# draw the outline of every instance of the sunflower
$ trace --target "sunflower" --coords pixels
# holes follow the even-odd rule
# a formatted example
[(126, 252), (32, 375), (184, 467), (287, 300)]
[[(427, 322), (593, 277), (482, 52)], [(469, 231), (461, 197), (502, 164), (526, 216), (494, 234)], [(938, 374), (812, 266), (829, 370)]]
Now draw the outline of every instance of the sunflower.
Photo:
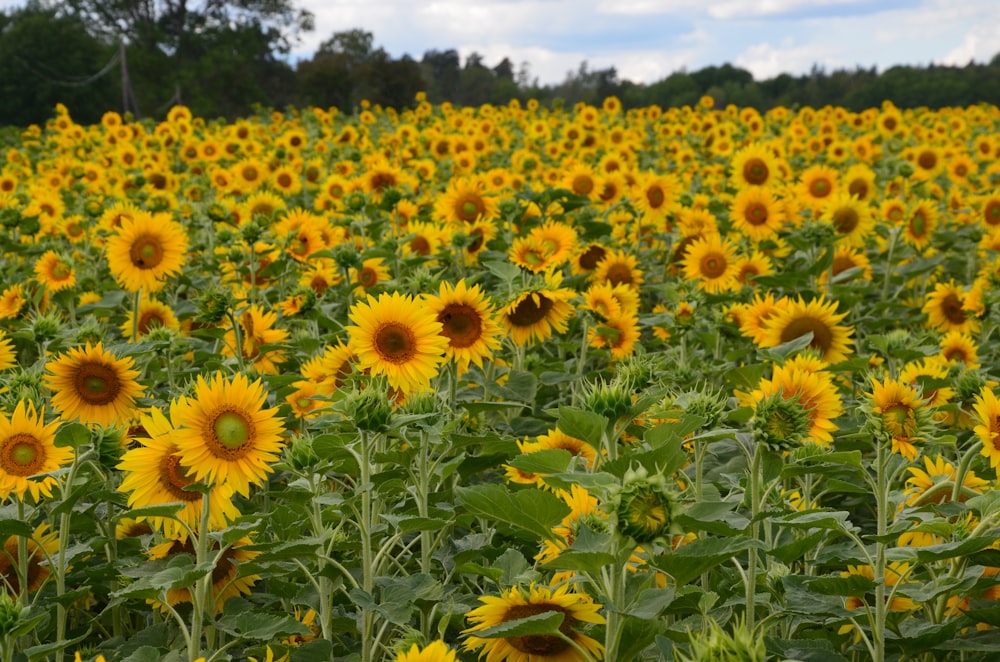
[(713, 294), (731, 291), (738, 285), (735, 245), (731, 241), (716, 234), (709, 235), (695, 239), (688, 245), (682, 264), (685, 277), (689, 280), (694, 281), (699, 289)]
[(593, 312), (603, 319), (619, 318), (622, 314), (621, 302), (614, 296), (614, 286), (606, 282), (601, 283), (594, 283), (584, 292), (584, 308)]
[(838, 172), (832, 167), (820, 164), (816, 164), (803, 171), (800, 177), (798, 187), (799, 199), (814, 210), (818, 210), (839, 191)]
[(872, 377), (873, 390), (870, 394), (872, 410), (877, 417), (877, 427), (890, 438), (893, 452), (897, 453), (912, 461), (916, 459), (918, 452), (913, 442), (923, 437), (922, 430), (926, 425), (926, 410), (915, 388), (907, 384), (887, 378), (880, 382)]
[(593, 468), (597, 458), (597, 452), (595, 448), (583, 440), (571, 436), (557, 428), (548, 430), (546, 434), (538, 436), (534, 444), (530, 446), (530, 450), (521, 449), (525, 452), (533, 452), (548, 449), (560, 449), (565, 450), (575, 457), (581, 458), (588, 468)]
[(23, 284), (17, 283), (5, 289), (0, 295), (0, 319), (8, 319), (17, 317), (22, 313), (27, 303)]
[(932, 292), (928, 294), (922, 310), (928, 316), (927, 325), (932, 328), (944, 332), (956, 332), (974, 333), (978, 332), (980, 327), (980, 321), (965, 309), (965, 294), (962, 288), (953, 281), (936, 283)]
[(991, 466), (995, 469), (1000, 465), (1000, 401), (990, 388), (984, 388), (975, 398), (973, 408), (977, 425), (974, 426), (974, 431), (982, 442), (981, 454), (989, 458)]
[(871, 280), (872, 270), (868, 256), (863, 249), (850, 246), (836, 246), (830, 272), (824, 271), (818, 278), (819, 284), (825, 284), (831, 272), (835, 283), (845, 282), (857, 278), (864, 280)]
[(260, 160), (254, 157), (249, 157), (241, 160), (231, 167), (231, 172), (235, 176), (235, 180), (242, 190), (247, 191), (251, 191), (259, 187), (266, 181), (268, 170), (265, 164)]
[(1000, 226), (1000, 192), (994, 192), (983, 196), (978, 200), (976, 206), (979, 212), (979, 218), (985, 227), (990, 228)]
[(414, 644), (406, 651), (400, 651), (395, 659), (395, 662), (456, 662), (456, 651), (452, 650), (442, 640), (434, 640), (422, 648), (418, 644)]
[(481, 368), (484, 359), (488, 359), (500, 346), (500, 325), (496, 322), (493, 307), (477, 284), (469, 288), (463, 279), (454, 286), (446, 282), (441, 283), (438, 296), (425, 295), (424, 301), (442, 327), (441, 333), (447, 338), (446, 357), (456, 362), (460, 373), (466, 371), (471, 363)]
[(639, 175), (631, 190), (630, 199), (637, 212), (641, 214), (648, 219), (655, 221), (665, 222), (669, 214), (673, 212), (682, 189), (681, 183), (674, 175), (647, 171)]
[(544, 341), (555, 332), (562, 333), (566, 331), (568, 322), (574, 311), (573, 307), (568, 301), (576, 295), (574, 291), (560, 287), (561, 279), (556, 275), (551, 275), (543, 285), (532, 287), (514, 297), (500, 312), (502, 324), (515, 344), (522, 345)]
[(55, 434), (61, 422), (57, 419), (45, 425), (43, 411), (37, 412), (32, 404), (20, 400), (11, 417), (0, 411), (0, 502), (12, 493), (20, 500), (28, 492), (34, 501), (39, 501), (41, 495), (51, 498), (51, 488), (58, 484), (58, 479), (48, 474), (70, 463), (74, 457), (72, 448), (55, 446)]
[(644, 280), (643, 273), (638, 267), (638, 257), (624, 250), (616, 250), (608, 253), (597, 265), (591, 274), (591, 282), (602, 283), (607, 283), (613, 286), (624, 285), (637, 289), (641, 286)]
[(486, 194), (486, 184), (477, 178), (467, 177), (459, 177), (451, 180), (447, 189), (437, 200), (434, 206), (434, 217), (447, 223), (464, 224), (470, 224), (480, 220), (493, 220), (497, 215), (498, 205), (492, 196)]
[(844, 174), (842, 181), (846, 193), (858, 199), (859, 202), (866, 203), (870, 203), (876, 192), (876, 176), (873, 170), (868, 166), (862, 163), (850, 166)]
[(132, 308), (128, 310), (125, 320), (119, 328), (125, 338), (131, 338), (134, 324), (138, 337), (144, 336), (154, 329), (159, 328), (170, 329), (176, 331), (180, 331), (180, 322), (171, 308), (166, 304), (157, 300), (145, 298), (139, 303), (138, 318), (138, 324), (135, 323), (135, 312)]
[(548, 563), (554, 560), (574, 542), (581, 523), (587, 523), (593, 528), (599, 530), (607, 527), (607, 514), (600, 509), (598, 499), (577, 483), (572, 483), (569, 491), (563, 490), (557, 490), (557, 495), (570, 507), (570, 511), (562, 520), (559, 525), (552, 527), (553, 537), (544, 540), (542, 549), (534, 558), (541, 563)]
[[(240, 575), (240, 564), (250, 561), (262, 553), (246, 549), (253, 543), (249, 537), (243, 537), (219, 553), (219, 542), (212, 541), (208, 555), (216, 561), (211, 573), (213, 593), (216, 613), (221, 613), (226, 601), (230, 598), (249, 594), (260, 575)], [(182, 554), (194, 556), (196, 551), (190, 539), (183, 540), (175, 539), (157, 545), (148, 551), (148, 557), (152, 560), (165, 559)], [(174, 605), (185, 602), (191, 602), (192, 596), (189, 588), (172, 588), (165, 591), (167, 604)], [(149, 599), (148, 602), (164, 610), (164, 606), (157, 601)]]
[(754, 186), (739, 191), (734, 198), (730, 206), (730, 219), (735, 229), (753, 241), (761, 241), (773, 238), (783, 226), (783, 217), (778, 210), (778, 201), (771, 190), (767, 188)]
[(180, 462), (197, 481), (228, 485), (239, 495), (248, 496), (251, 484), (260, 485), (273, 469), (270, 464), (277, 460), (283, 444), (282, 438), (283, 426), (276, 408), (263, 409), (267, 395), (260, 380), (250, 383), (246, 375), (238, 374), (229, 380), (217, 373), (210, 382), (198, 375), (193, 397), (182, 397), (173, 401), (170, 407), (170, 419), (176, 428), (172, 436)]
[(820, 220), (829, 224), (833, 227), (837, 241), (852, 246), (863, 246), (867, 237), (871, 234), (875, 226), (874, 217), (869, 207), (847, 192), (840, 192), (830, 197), (824, 205)]
[(511, 244), (508, 254), (509, 261), (519, 267), (535, 273), (541, 273), (556, 267), (549, 257), (547, 249), (540, 239), (531, 235), (515, 238)]
[(166, 278), (181, 271), (184, 262), (188, 244), (188, 238), (183, 228), (166, 215), (141, 212), (130, 219), (124, 220), (117, 232), (107, 240), (107, 257), (109, 269), (125, 290), (132, 292), (142, 290), (149, 292), (158, 291), (163, 285)]
[(303, 364), (300, 370), (302, 376), (320, 386), (320, 392), (326, 395), (331, 395), (336, 390), (342, 387), (353, 371), (353, 363), (356, 358), (352, 350), (341, 341), (336, 344), (326, 347), (323, 353), (310, 359)]
[(608, 255), (609, 249), (602, 244), (597, 242), (591, 242), (580, 250), (576, 255), (571, 264), (571, 274), (576, 275), (587, 274), (591, 273), (604, 258)]
[(384, 259), (380, 257), (376, 257), (363, 260), (360, 269), (350, 268), (350, 279), (354, 285), (354, 292), (357, 294), (373, 288), (391, 279), (389, 268)]
[[(933, 457), (924, 456), (924, 470), (914, 466), (905, 468), (911, 475), (905, 482), (906, 488), (904, 492), (907, 505), (916, 506), (932, 503), (939, 504), (951, 500), (954, 483), (958, 476), (954, 466), (940, 455)], [(989, 481), (978, 477), (970, 469), (964, 474), (962, 487), (959, 494), (959, 501), (963, 502), (974, 496), (979, 494), (989, 487)]]
[(939, 224), (939, 215), (934, 202), (930, 200), (919, 200), (909, 207), (903, 233), (903, 240), (917, 249), (923, 249), (929, 245), (932, 234)]
[(843, 413), (843, 406), (830, 373), (823, 371), (816, 372), (798, 367), (775, 366), (771, 379), (761, 379), (756, 389), (750, 393), (736, 392), (737, 398), (741, 405), (754, 406), (775, 395), (786, 400), (796, 400), (805, 411), (809, 423), (808, 438), (821, 445), (828, 446), (833, 442), (832, 432), (839, 428), (833, 421)]
[(956, 363), (961, 363), (968, 369), (978, 369), (981, 365), (978, 359), (978, 347), (973, 337), (967, 333), (959, 331), (948, 331), (939, 341), (940, 355), (947, 364)]
[[(462, 632), (469, 635), (464, 645), (466, 650), (481, 648), (480, 657), (486, 656), (490, 662), (540, 662), (547, 659), (556, 662), (586, 662), (602, 659), (603, 647), (598, 641), (586, 635), (582, 630), (583, 624), (604, 624), (606, 619), (598, 613), (602, 606), (594, 603), (588, 594), (571, 591), (568, 585), (552, 588), (533, 584), (527, 589), (515, 586), (496, 596), (485, 596), (478, 599), (484, 604), (469, 612), (466, 617), (473, 625)], [(559, 637), (551, 635), (528, 635), (494, 638), (479, 638), (474, 633), (512, 621), (551, 612), (560, 613), (564, 617), (559, 629), (562, 635), (572, 640), (572, 644)]]
[[(886, 565), (884, 580), (887, 589), (886, 593), (895, 597), (887, 598), (887, 607), (894, 612), (912, 611), (918, 609), (919, 605), (910, 598), (906, 597), (892, 589), (904, 581), (904, 578), (910, 574), (910, 564), (898, 562), (891, 562)], [(841, 577), (860, 576), (866, 578), (871, 582), (875, 580), (873, 568), (869, 565), (854, 566), (849, 564), (847, 571), (841, 572)], [(874, 598), (873, 594), (865, 597), (853, 596), (846, 598), (846, 609), (852, 610), (870, 605)], [(841, 628), (840, 634), (850, 631), (853, 626), (849, 625)]]
[(100, 341), (95, 347), (88, 343), (83, 348), (75, 347), (47, 364), (48, 373), (43, 378), (43, 383), (52, 393), (52, 403), (66, 420), (78, 419), (82, 422), (110, 426), (128, 421), (131, 417), (136, 398), (141, 396), (145, 388), (136, 381), (140, 371), (132, 369), (134, 363), (131, 357), (118, 358), (104, 349)]
[(751, 187), (766, 187), (778, 185), (781, 180), (781, 171), (778, 164), (778, 159), (762, 143), (752, 143), (738, 151), (733, 157), (731, 163), (731, 181), (737, 189), (741, 190)]
[(27, 560), (24, 564), (27, 569), (27, 576), (23, 587), (19, 570), (22, 564), (19, 557), (21, 545), (18, 535), (8, 536), (4, 542), (0, 559), (0, 579), (8, 595), (13, 598), (32, 592), (38, 591), (51, 574), (51, 561), (59, 547), (59, 531), (49, 531), (49, 525), (44, 522), (35, 528), (26, 545)]
[(808, 346), (819, 352), (822, 359), (828, 363), (835, 363), (845, 360), (850, 352), (848, 342), (853, 332), (853, 327), (838, 324), (848, 313), (836, 313), (837, 303), (825, 301), (821, 298), (806, 302), (801, 297), (793, 301), (789, 300), (764, 321), (762, 332), (763, 347), (776, 347), (809, 333), (814, 334)]
[(598, 348), (607, 348), (610, 353), (612, 360), (620, 360), (631, 356), (635, 351), (635, 346), (641, 335), (637, 317), (632, 316), (620, 316), (604, 320), (589, 331), (588, 342), (591, 347)]
[(543, 225), (532, 229), (528, 236), (536, 240), (543, 248), (548, 261), (552, 264), (562, 264), (568, 261), (577, 247), (578, 237), (576, 230), (567, 224), (553, 221), (548, 221)]
[(748, 256), (741, 256), (737, 257), (735, 265), (736, 277), (737, 281), (743, 285), (752, 287), (755, 285), (757, 277), (762, 276), (772, 275), (775, 271), (772, 261), (767, 255), (759, 251), (754, 251)]
[(468, 243), (465, 245), (463, 253), (464, 263), (467, 266), (473, 266), (478, 262), (479, 256), (486, 248), (488, 243), (496, 237), (497, 232), (495, 224), (492, 220), (481, 219), (471, 223), (465, 224), (462, 229), (462, 233), (469, 239)]
[[(252, 362), (253, 366), (261, 373), (274, 374), (278, 372), (277, 365), (285, 361), (285, 351), (271, 347), (280, 344), (289, 338), (289, 330), (274, 327), (277, 321), (277, 313), (266, 311), (261, 305), (251, 305), (242, 312), (239, 319), (241, 344), (240, 349), (243, 358)], [(221, 353), (227, 356), (236, 356), (237, 341), (235, 331), (229, 328), (224, 335)]]
[(0, 370), (5, 370), (18, 364), (16, 351), (11, 341), (7, 336), (6, 332), (0, 329)]
[(443, 327), (436, 314), (421, 302), (413, 300), (410, 295), (382, 293), (377, 300), (369, 295), (366, 302), (358, 302), (350, 310), (351, 325), (347, 327), (350, 337), (349, 345), (358, 358), (358, 367), (375, 375), (385, 375), (391, 387), (405, 393), (411, 393), (427, 387), (433, 377), (437, 375), (449, 343), (449, 337), (443, 334)]
[[(189, 528), (198, 532), (205, 493), (187, 488), (197, 484), (189, 469), (181, 465), (177, 446), (173, 441), (174, 427), (159, 409), (153, 408), (140, 421), (141, 428), (148, 436), (131, 437), (138, 445), (125, 452), (116, 468), (125, 473), (117, 490), (129, 493), (127, 503), (131, 509), (178, 502), (184, 505), (175, 515), (176, 519), (167, 517), (140, 517), (138, 521), (148, 521), (150, 525), (162, 531), (166, 537), (186, 540)], [(223, 529), (240, 514), (232, 502), (232, 490), (227, 484), (220, 484), (207, 493), (209, 500), (209, 530)]]
[(34, 271), (39, 282), (52, 292), (56, 292), (74, 286), (76, 282), (76, 273), (69, 261), (58, 254), (53, 250), (47, 250), (35, 263)]

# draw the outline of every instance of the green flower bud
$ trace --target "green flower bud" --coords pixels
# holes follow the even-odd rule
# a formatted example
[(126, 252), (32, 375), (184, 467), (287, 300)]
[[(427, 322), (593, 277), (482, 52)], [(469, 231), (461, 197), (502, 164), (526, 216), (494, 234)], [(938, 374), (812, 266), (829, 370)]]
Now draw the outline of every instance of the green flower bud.
[(808, 414), (797, 398), (786, 399), (780, 394), (773, 394), (758, 402), (755, 407), (755, 412), (750, 424), (754, 441), (773, 451), (783, 451), (792, 449), (800, 445), (809, 432), (810, 424)]
[(347, 196), (345, 203), (348, 209), (355, 212), (363, 209), (367, 201), (363, 193), (358, 191), (354, 191)]
[(201, 324), (210, 326), (220, 323), (235, 306), (235, 301), (231, 292), (227, 290), (208, 290), (201, 295), (197, 301), (199, 313), (195, 316), (195, 321)]
[(19, 623), (22, 611), (22, 606), (9, 596), (6, 590), (0, 592), (0, 640), (4, 639), (9, 635), (14, 632)]
[(309, 468), (315, 465), (319, 459), (313, 448), (313, 441), (311, 437), (296, 436), (289, 446), (288, 458), (293, 467), (300, 470)]
[(632, 539), (640, 545), (658, 541), (665, 541), (679, 530), (675, 522), (680, 509), (674, 488), (663, 475), (657, 474), (650, 475), (645, 467), (631, 468), (625, 473), (620, 487), (612, 492), (608, 503), (612, 510), (610, 514), (615, 523), (616, 529), (621, 535)]
[(363, 390), (350, 393), (344, 403), (347, 417), (358, 429), (371, 432), (381, 432), (387, 429), (392, 419), (393, 411), (382, 382), (374, 381), (369, 381)]
[(596, 382), (588, 384), (585, 388), (583, 402), (584, 408), (601, 415), (614, 423), (628, 414), (632, 405), (631, 388), (622, 384), (620, 379), (609, 382), (601, 379)]
[(231, 220), (231, 216), (228, 210), (222, 205), (218, 203), (212, 203), (207, 208), (206, 213), (212, 222), (228, 222)]
[(56, 314), (50, 313), (40, 314), (35, 316), (31, 323), (32, 332), (36, 341), (43, 342), (51, 341), (58, 336), (63, 327), (62, 321)]
[(353, 245), (341, 245), (334, 250), (334, 260), (341, 269), (359, 268), (363, 261), (361, 255)]
[(765, 662), (767, 655), (763, 639), (754, 637), (742, 620), (734, 624), (732, 634), (728, 633), (712, 618), (707, 628), (699, 631), (697, 635), (691, 634), (691, 657), (677, 651), (676, 656), (677, 662)]
[(255, 214), (253, 219), (242, 227), (241, 232), (242, 238), (250, 245), (256, 244), (265, 233), (270, 220), (261, 214)]

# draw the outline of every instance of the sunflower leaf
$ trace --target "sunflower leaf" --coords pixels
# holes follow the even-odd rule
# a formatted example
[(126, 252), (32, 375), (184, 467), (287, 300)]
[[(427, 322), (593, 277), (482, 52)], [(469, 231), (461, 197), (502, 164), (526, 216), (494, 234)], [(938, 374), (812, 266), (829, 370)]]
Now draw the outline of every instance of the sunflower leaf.
[(651, 559), (650, 564), (672, 576), (678, 585), (683, 585), (715, 566), (725, 562), (734, 556), (753, 547), (763, 548), (763, 543), (744, 536), (738, 535), (726, 538), (706, 538), (693, 541), (680, 547), (676, 550)]
[(71, 423), (64, 426), (56, 433), (54, 441), (55, 446), (60, 447), (68, 447), (77, 448), (90, 441), (91, 437), (90, 430), (82, 424), (78, 423)]
[(231, 616), (224, 616), (216, 622), (216, 628), (237, 637), (251, 639), (268, 641), (291, 635), (297, 635), (302, 636), (311, 634), (310, 629), (302, 623), (290, 616), (280, 616), (247, 611), (243, 611)]
[(505, 638), (531, 636), (556, 635), (564, 619), (564, 614), (559, 611), (548, 611), (518, 619), (504, 622), (492, 627), (471, 633), (476, 637), (488, 639), (497, 638)]
[(569, 507), (557, 497), (547, 492), (535, 489), (527, 489), (512, 493), (499, 485), (479, 485), (455, 490), (460, 501), (472, 514), (489, 518), (529, 532), (539, 538), (546, 539), (552, 537), (551, 529), (559, 523), (570, 511)]
[(573, 456), (569, 451), (558, 448), (551, 448), (523, 454), (511, 460), (508, 464), (527, 473), (545, 474), (558, 473), (566, 471)]
[(181, 502), (171, 502), (169, 503), (142, 507), (121, 513), (119, 519), (129, 519), (138, 520), (142, 518), (162, 517), (176, 519), (176, 514), (186, 506)]

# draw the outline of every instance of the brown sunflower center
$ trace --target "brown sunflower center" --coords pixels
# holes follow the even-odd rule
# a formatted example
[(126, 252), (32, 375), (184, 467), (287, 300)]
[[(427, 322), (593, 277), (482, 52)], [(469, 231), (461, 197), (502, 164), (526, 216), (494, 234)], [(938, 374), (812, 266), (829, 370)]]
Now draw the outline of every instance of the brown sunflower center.
[(513, 326), (524, 327), (530, 327), (546, 318), (549, 312), (554, 307), (554, 302), (550, 299), (540, 293), (536, 293), (525, 297), (517, 303), (512, 312), (508, 314), (508, 319)]
[(25, 477), (40, 473), (46, 459), (46, 455), (40, 441), (32, 435), (24, 433), (18, 433), (7, 439), (0, 451), (0, 469), (11, 475)]
[(188, 475), (187, 470), (180, 465), (180, 458), (173, 454), (167, 454), (160, 460), (159, 471), (162, 486), (175, 498), (180, 501), (191, 502), (197, 501), (202, 497), (199, 492), (184, 489), (194, 483), (194, 479)]
[(449, 304), (438, 314), (437, 319), (442, 325), (442, 335), (448, 337), (451, 348), (466, 348), (477, 342), (482, 337), (482, 319), (479, 313), (474, 307), (464, 304)]
[(835, 211), (833, 215), (833, 224), (838, 234), (847, 235), (854, 231), (858, 226), (860, 222), (860, 217), (855, 209), (848, 207), (844, 207)]
[(931, 170), (935, 168), (937, 164), (937, 157), (932, 151), (922, 151), (917, 160), (918, 165), (925, 170)]
[(811, 182), (809, 186), (809, 191), (812, 196), (818, 198), (822, 198), (827, 196), (830, 194), (832, 187), (829, 181), (824, 178), (818, 178)]
[(129, 251), (131, 261), (133, 265), (141, 269), (152, 269), (158, 266), (162, 262), (164, 255), (163, 247), (158, 237), (148, 234), (140, 236), (133, 241)]
[(597, 245), (592, 245), (582, 252), (578, 260), (578, 264), (583, 270), (591, 271), (596, 268), (597, 264), (606, 256), (607, 252), (604, 247)]
[(365, 289), (370, 288), (377, 284), (378, 280), (378, 274), (375, 269), (369, 267), (365, 267), (360, 270), (358, 278), (360, 283)]
[(384, 172), (380, 173), (376, 173), (370, 178), (369, 182), (372, 190), (380, 192), (384, 191), (396, 185), (396, 177), (391, 173)]
[(408, 326), (395, 322), (388, 322), (379, 326), (374, 335), (374, 342), (375, 348), (381, 360), (396, 364), (405, 363), (413, 358), (416, 353), (416, 347), (417, 343), (412, 330)]
[(814, 334), (809, 346), (819, 350), (825, 355), (832, 345), (833, 341), (833, 331), (821, 320), (813, 317), (806, 316), (793, 319), (782, 331), (780, 338), (782, 343), (789, 342), (809, 332)]
[(629, 285), (634, 283), (634, 279), (632, 271), (627, 264), (617, 263), (610, 266), (607, 272), (607, 281), (613, 285), (618, 285), (622, 284)]
[(594, 190), (594, 181), (589, 175), (581, 174), (575, 176), (572, 181), (571, 187), (573, 192), (579, 195), (588, 195)]
[(209, 418), (205, 437), (207, 437), (209, 450), (218, 457), (222, 457), (228, 460), (241, 457), (253, 440), (255, 432), (251, 418), (247, 413), (231, 409), (224, 409)]
[(910, 234), (915, 237), (923, 237), (927, 234), (928, 228), (928, 219), (924, 214), (917, 212), (911, 217), (909, 224)]
[(458, 200), (454, 208), (456, 216), (461, 220), (465, 222), (472, 223), (485, 213), (485, 205), (482, 199), (474, 193), (467, 193)]
[[(557, 636), (551, 635), (528, 635), (508, 638), (508, 643), (517, 650), (530, 656), (534, 655), (543, 658), (558, 655), (568, 649), (570, 644)], [(573, 633), (572, 626), (574, 619), (565, 609), (557, 605), (547, 604), (527, 604), (525, 605), (513, 605), (508, 608), (504, 617), (503, 622), (516, 620), (549, 612), (560, 612), (564, 614), (564, 619), (559, 629), (566, 637), (572, 637)]]
[(966, 315), (959, 297), (954, 293), (948, 293), (942, 300), (940, 306), (940, 310), (942, 314), (951, 324), (960, 325), (966, 323)]
[(747, 205), (745, 209), (744, 216), (747, 223), (754, 226), (765, 225), (768, 219), (768, 211), (767, 206), (761, 203), (755, 202)]
[(866, 200), (869, 191), (869, 187), (866, 181), (862, 179), (855, 179), (848, 185), (848, 191), (851, 195), (855, 196), (860, 200)]
[(970, 358), (966, 351), (963, 347), (955, 346), (944, 349), (942, 352), (943, 356), (950, 362), (971, 363)]
[(476, 255), (483, 246), (485, 242), (485, 237), (482, 229), (476, 228), (469, 234), (473, 238), (466, 248), (466, 252), (471, 255)]
[(409, 246), (414, 254), (422, 256), (428, 256), (431, 252), (431, 245), (427, 238), (422, 236), (418, 236), (409, 242)]
[(1000, 201), (995, 200), (988, 203), (984, 209), (983, 213), (985, 221), (988, 225), (996, 225), (1000, 224)]
[(834, 258), (831, 269), (835, 276), (856, 266), (857, 266), (852, 258), (848, 256), (838, 256)]
[(758, 157), (747, 159), (742, 171), (744, 180), (751, 185), (762, 185), (767, 181), (769, 174), (769, 170), (766, 163)]
[(75, 395), (88, 404), (99, 406), (109, 404), (117, 398), (121, 389), (121, 384), (117, 372), (111, 367), (103, 363), (82, 363), (74, 376)]
[(144, 335), (154, 328), (159, 327), (165, 327), (166, 323), (161, 313), (154, 311), (148, 311), (141, 314), (138, 325), (138, 329), (139, 333)]
[(725, 272), (727, 268), (727, 262), (724, 255), (716, 253), (709, 253), (702, 257), (699, 264), (700, 274), (707, 279), (715, 279), (721, 277)]
[(660, 186), (655, 185), (648, 188), (645, 193), (648, 204), (653, 209), (658, 209), (666, 202), (666, 194)]

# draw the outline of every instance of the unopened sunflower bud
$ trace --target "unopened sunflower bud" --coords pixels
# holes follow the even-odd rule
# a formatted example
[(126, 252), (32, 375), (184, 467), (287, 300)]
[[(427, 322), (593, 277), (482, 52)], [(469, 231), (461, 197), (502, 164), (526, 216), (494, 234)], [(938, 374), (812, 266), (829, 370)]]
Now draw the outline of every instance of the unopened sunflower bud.
[(252, 220), (244, 225), (241, 230), (241, 236), (248, 244), (253, 245), (264, 235), (269, 219), (260, 214), (256, 214)]
[(675, 522), (680, 510), (675, 490), (665, 477), (659, 474), (650, 475), (646, 469), (642, 466), (626, 471), (619, 489), (613, 489), (608, 502), (612, 510), (609, 514), (615, 525), (617, 532), (641, 545), (657, 541), (664, 541), (680, 531)]
[(631, 389), (622, 384), (621, 380), (613, 380), (609, 382), (602, 379), (586, 386), (584, 397), (583, 407), (606, 418), (610, 421), (617, 421), (625, 416), (630, 411), (632, 404)]
[(780, 394), (772, 394), (756, 403), (754, 415), (751, 421), (751, 427), (754, 441), (775, 452), (790, 450), (800, 445), (809, 432), (810, 426), (808, 414), (797, 398), (786, 399)]
[(362, 263), (362, 258), (359, 252), (353, 246), (343, 245), (335, 249), (334, 254), (334, 259), (337, 265), (342, 269), (357, 269)]
[(734, 623), (732, 635), (728, 633), (712, 618), (707, 628), (699, 632), (697, 636), (691, 636), (690, 656), (677, 652), (678, 662), (763, 662), (767, 657), (766, 649), (762, 638), (754, 636), (743, 622)]
[(85, 202), (83, 208), (85, 213), (90, 217), (95, 218), (99, 216), (103, 213), (104, 209), (102, 202), (99, 197), (91, 196)]
[(33, 317), (31, 329), (36, 341), (45, 342), (55, 339), (59, 334), (63, 327), (62, 322), (58, 316), (52, 313), (45, 313)]
[(288, 456), (291, 463), (296, 469), (306, 469), (315, 465), (319, 458), (313, 448), (313, 443), (311, 438), (299, 436), (295, 436), (288, 447), (289, 451)]
[(6, 591), (0, 591), (0, 640), (5, 640), (7, 636), (13, 633), (17, 627), (19, 623), (22, 611), (22, 606), (12, 599)]
[(349, 395), (345, 403), (347, 418), (355, 424), (358, 429), (371, 432), (379, 432), (387, 429), (392, 418), (392, 407), (381, 383), (372, 381), (368, 383), (363, 391), (357, 391)]
[(235, 302), (231, 293), (225, 290), (212, 290), (204, 292), (198, 300), (198, 313), (195, 318), (198, 323), (209, 325), (214, 325), (219, 323), (225, 318), (229, 311), (234, 308)]

